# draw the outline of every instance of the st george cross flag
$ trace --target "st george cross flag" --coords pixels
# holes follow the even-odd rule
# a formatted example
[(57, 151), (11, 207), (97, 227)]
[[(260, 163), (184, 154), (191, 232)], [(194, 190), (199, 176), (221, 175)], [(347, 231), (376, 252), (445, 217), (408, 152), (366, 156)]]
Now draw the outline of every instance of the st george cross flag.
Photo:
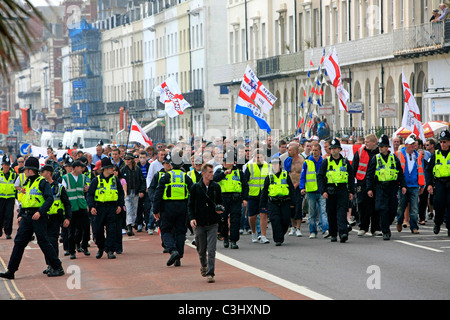
[(421, 118), (420, 111), (413, 95), (408, 84), (405, 76), (402, 69), (402, 82), (405, 100), (405, 105), (403, 117), (402, 122), (402, 127), (406, 128), (412, 132), (423, 141), (425, 141), (424, 130), (421, 122)]
[(146, 147), (149, 146), (153, 146), (152, 140), (150, 139), (141, 127), (133, 117), (129, 136), (129, 142), (137, 142)]
[(235, 112), (252, 117), (257, 123), (261, 129), (267, 131), (268, 135), (271, 131), (271, 129), (265, 118), (263, 113), (254, 103), (247, 95), (242, 88), (245, 84), (243, 80), (237, 102)]
[(160, 102), (165, 105), (165, 110), (170, 119), (184, 114), (184, 109), (191, 107), (189, 103), (185, 100), (177, 83), (174, 78), (170, 77), (164, 82), (155, 88), (153, 92), (160, 94)]
[(254, 101), (256, 105), (260, 107), (263, 112), (267, 114), (269, 113), (277, 99), (269, 90), (267, 90), (249, 66), (247, 66), (244, 77), (244, 81), (242, 82), (241, 89), (250, 99)]
[(350, 97), (349, 93), (345, 90), (342, 84), (341, 76), (341, 72), (337, 55), (335, 48), (332, 53), (325, 59), (324, 64), (325, 70), (331, 81), (333, 85), (336, 89), (339, 100), (339, 105), (341, 110), (348, 112), (347, 105), (347, 101)]

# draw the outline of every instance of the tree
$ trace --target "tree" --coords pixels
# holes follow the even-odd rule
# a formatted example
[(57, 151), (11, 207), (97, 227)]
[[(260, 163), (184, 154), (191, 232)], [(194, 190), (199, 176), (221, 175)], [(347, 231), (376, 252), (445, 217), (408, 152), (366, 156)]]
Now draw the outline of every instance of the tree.
[(38, 19), (44, 23), (45, 19), (42, 15), (33, 5), (31, 0), (2, 0), (0, 3), (0, 75), (9, 82), (9, 72), (21, 69), (21, 55), (26, 56), (33, 50), (33, 41), (37, 36), (29, 21)]

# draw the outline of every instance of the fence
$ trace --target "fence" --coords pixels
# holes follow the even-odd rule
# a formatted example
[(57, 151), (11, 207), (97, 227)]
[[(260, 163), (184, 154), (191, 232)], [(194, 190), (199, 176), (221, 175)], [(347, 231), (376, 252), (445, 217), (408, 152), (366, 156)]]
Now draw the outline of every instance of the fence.
[(365, 137), (365, 136), (370, 134), (374, 134), (378, 137), (379, 137), (384, 134), (390, 137), (391, 137), (398, 128), (393, 126), (387, 126), (381, 127), (383, 126), (379, 127), (372, 127), (368, 129), (367, 130), (361, 127), (354, 128), (354, 131), (350, 128), (342, 128), (331, 132), (332, 137), (333, 136), (340, 137), (347, 137), (354, 136), (354, 138), (361, 137)]

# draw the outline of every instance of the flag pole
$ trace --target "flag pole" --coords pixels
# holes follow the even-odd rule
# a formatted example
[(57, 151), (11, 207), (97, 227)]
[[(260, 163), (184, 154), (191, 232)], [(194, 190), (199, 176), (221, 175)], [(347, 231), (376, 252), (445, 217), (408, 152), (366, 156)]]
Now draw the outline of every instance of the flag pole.
[(127, 144), (127, 148), (128, 148), (129, 140), (131, 132), (132, 124), (134, 120), (134, 118), (135, 117), (131, 116), (131, 121), (129, 125), (128, 134)]

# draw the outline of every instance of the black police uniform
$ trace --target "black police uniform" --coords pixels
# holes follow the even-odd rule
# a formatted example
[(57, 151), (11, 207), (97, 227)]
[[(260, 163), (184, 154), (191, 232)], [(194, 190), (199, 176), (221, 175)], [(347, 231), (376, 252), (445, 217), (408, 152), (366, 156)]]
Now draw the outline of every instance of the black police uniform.
[[(436, 164), (436, 155), (434, 152), (430, 158), (426, 170), (426, 186), (433, 186), (433, 203), (435, 212), (434, 223), (435, 225), (433, 230), (435, 234), (439, 234), (441, 225), (445, 221), (448, 234), (450, 237), (450, 177), (435, 178), (433, 171)], [(441, 133), (440, 140), (450, 140), (450, 131), (446, 130)], [(442, 148), (438, 151), (443, 155), (444, 159), (448, 156), (450, 150), (442, 150)]]
[[(1, 237), (4, 229), (4, 231), (8, 240), (9, 238), (10, 240), (12, 232), (14, 215), (15, 197), (18, 195), (16, 190), (14, 194), (11, 198), (0, 198), (0, 235)], [(5, 182), (11, 179), (15, 182), (17, 178), (17, 174), (14, 170), (10, 169), (6, 174), (1, 173), (6, 181)], [(2, 159), (2, 164), (11, 165), (9, 155), (5, 154)], [(2, 171), (2, 168), (0, 168), (0, 171)]]
[[(164, 193), (166, 188), (166, 184), (170, 183), (171, 176), (167, 172), (160, 180), (155, 192), (153, 207), (153, 213), (155, 214), (160, 213), (160, 227), (161, 235), (165, 248), (167, 248), (171, 255), (166, 265), (171, 265), (183, 257), (184, 253), (184, 243), (186, 238), (187, 226), (186, 228), (187, 214), (187, 209), (188, 199), (182, 200), (163, 200)], [(188, 191), (193, 184), (191, 178), (185, 174), (185, 182)], [(181, 165), (172, 162), (173, 169), (183, 170)]]
[[(21, 219), (14, 242), (14, 247), (10, 259), (7, 272), (0, 274), (0, 277), (14, 279), (14, 274), (18, 269), (25, 249), (34, 233), (36, 236), (38, 244), (46, 259), (51, 267), (47, 275), (51, 277), (64, 275), (64, 271), (61, 263), (53, 247), (48, 239), (47, 232), (47, 228), (48, 218), (47, 213), (51, 206), (54, 200), (52, 190), (50, 184), (43, 178), (39, 184), (39, 190), (43, 193), (44, 202), (40, 208), (29, 208), (27, 209), (21, 208), (18, 215)], [(32, 185), (39, 176), (37, 173), (39, 170), (39, 160), (31, 156), (25, 163), (25, 169), (32, 169), (36, 171), (35, 175), (28, 177), (24, 184), (25, 186)], [(36, 220), (31, 219), (36, 212), (40, 212), (40, 218)]]
[[(248, 183), (244, 176), (244, 174), (235, 164), (231, 170), (238, 170), (239, 180), (241, 183), (242, 190), (240, 193), (222, 192), (222, 196), (225, 209), (221, 216), (221, 223), (219, 227), (219, 230), (224, 238), (223, 243), (225, 248), (229, 248), (229, 242), (231, 242), (231, 249), (238, 249), (237, 243), (241, 237), (239, 232), (242, 209), (242, 200), (248, 200), (248, 196), (249, 188)], [(222, 167), (222, 168), (215, 171), (213, 179), (215, 182), (219, 182), (226, 177), (225, 173), (226, 169)], [(228, 225), (228, 217), (230, 217), (230, 225)], [(225, 157), (224, 161), (226, 161)]]
[[(400, 161), (394, 153), (395, 165), (398, 172), (397, 180), (386, 182), (379, 182), (377, 177), (375, 174), (377, 165), (377, 161), (376, 157), (372, 158), (369, 164), (366, 175), (366, 183), (367, 191), (372, 191), (375, 199), (375, 209), (376, 213), (380, 218), (380, 225), (385, 241), (391, 237), (390, 226), (397, 214), (398, 202), (398, 195), (399, 187), (401, 188), (406, 187), (406, 183)], [(386, 163), (390, 155), (389, 151), (387, 156), (381, 155), (381, 156)], [(389, 141), (385, 141), (379, 144), (380, 147), (384, 145), (389, 146)]]
[[(277, 246), (281, 245), (284, 241), (284, 236), (288, 230), (291, 223), (291, 207), (295, 207), (295, 192), (293, 184), (289, 174), (287, 174), (287, 182), (289, 189), (289, 195), (285, 197), (276, 199), (269, 197), (269, 187), (271, 183), (270, 175), (265, 178), (264, 185), (261, 195), (260, 208), (269, 208), (270, 214), (270, 218), (273, 234), (273, 239)], [(280, 171), (274, 175), (279, 178), (283, 171), (281, 168), (281, 162), (279, 159), (280, 165)]]
[[(88, 190), (86, 198), (88, 206), (92, 212), (92, 207), (98, 211), (95, 217), (93, 230), (95, 237), (97, 246), (99, 250), (96, 256), (97, 259), (101, 258), (104, 251), (106, 251), (109, 259), (114, 259), (115, 255), (112, 253), (118, 251), (122, 248), (117, 248), (117, 231), (116, 233), (117, 225), (117, 216), (116, 211), (119, 206), (123, 211), (124, 203), (124, 192), (120, 181), (113, 175), (106, 178), (102, 172), (100, 175), (94, 178)], [(116, 184), (118, 192), (118, 200), (109, 202), (99, 202), (95, 201), (95, 193), (98, 187), (99, 177), (108, 183), (112, 179), (116, 179)], [(101, 160), (102, 165), (102, 169), (113, 167), (110, 158), (105, 158)], [(105, 227), (106, 229), (106, 239), (105, 236)]]
[[(342, 243), (348, 240), (348, 228), (347, 215), (349, 199), (349, 193), (354, 194), (355, 184), (353, 171), (349, 161), (340, 154), (338, 159), (335, 159), (331, 156), (325, 159), (322, 163), (317, 176), (319, 192), (323, 195), (326, 191), (328, 198), (326, 202), (326, 207), (329, 224), (329, 230), (332, 242), (337, 241), (337, 234), (339, 234)], [(342, 160), (348, 174), (348, 183), (333, 184), (329, 184), (326, 175), (329, 161), (333, 161), (337, 164)], [(331, 143), (330, 148), (340, 148), (340, 142), (335, 138)]]

